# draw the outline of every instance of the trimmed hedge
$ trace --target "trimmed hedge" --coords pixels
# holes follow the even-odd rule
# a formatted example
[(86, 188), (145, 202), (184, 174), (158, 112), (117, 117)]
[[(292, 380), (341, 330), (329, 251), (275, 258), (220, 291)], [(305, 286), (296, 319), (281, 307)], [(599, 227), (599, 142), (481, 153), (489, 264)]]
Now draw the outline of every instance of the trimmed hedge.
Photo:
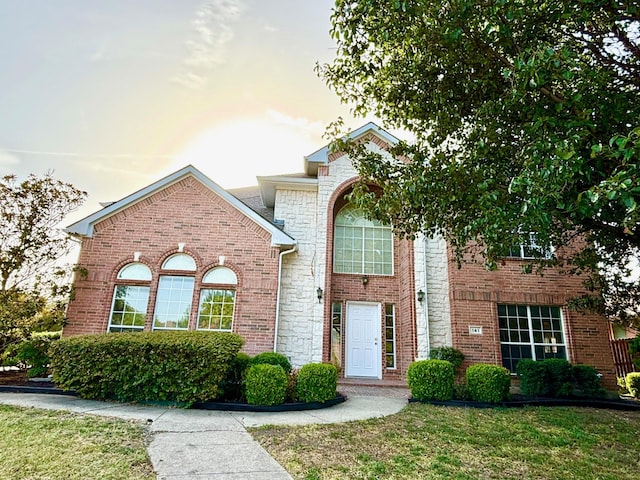
[(219, 385), (229, 369), (229, 365), (242, 346), (243, 340), (239, 335), (225, 332), (172, 331), (162, 332), (111, 333), (64, 338), (54, 343), (50, 349), (51, 365), (54, 381), (64, 390), (75, 390), (80, 397), (91, 399), (113, 399), (124, 402), (141, 401), (168, 401), (184, 403), (188, 406), (196, 402), (216, 399), (220, 392)]
[(319, 402), (323, 403), (336, 397), (337, 381), (338, 373), (336, 368), (333, 364), (315, 363), (305, 365), (298, 371), (296, 392), (297, 390), (298, 399), (303, 402)]
[(511, 379), (510, 378), (510, 372), (505, 368), (500, 366), (485, 364), (475, 364), (468, 367), (466, 371), (466, 377), (468, 393), (472, 399), (479, 402), (498, 403), (508, 399)]
[(634, 372), (626, 375), (625, 381), (627, 389), (631, 395), (635, 398), (640, 398), (640, 372)]
[(286, 356), (280, 353), (272, 352), (265, 352), (258, 354), (250, 359), (249, 364), (250, 366), (259, 364), (263, 364), (280, 365), (284, 369), (287, 374), (291, 372), (292, 368), (291, 364)]
[(592, 367), (581, 365), (572, 366), (568, 361), (561, 359), (548, 359), (540, 361), (536, 361), (529, 359), (523, 359), (518, 362), (516, 369), (517, 373), (520, 378), (520, 389), (522, 394), (529, 396), (569, 397), (571, 396), (600, 397), (607, 395), (600, 383), (600, 379), (596, 370)]
[(444, 401), (453, 399), (454, 385), (454, 368), (451, 362), (444, 360), (421, 360), (412, 363), (409, 367), (407, 374), (407, 379), (413, 398), (420, 400), (437, 400)]
[(248, 371), (246, 377), (246, 394), (247, 402), (252, 405), (278, 405), (284, 403), (288, 384), (287, 372), (279, 365), (273, 365), (264, 363), (251, 366)]
[(244, 401), (244, 385), (247, 371), (250, 365), (251, 357), (245, 353), (240, 352), (230, 362), (228, 371), (220, 385), (221, 390), (220, 397), (226, 400), (237, 401)]

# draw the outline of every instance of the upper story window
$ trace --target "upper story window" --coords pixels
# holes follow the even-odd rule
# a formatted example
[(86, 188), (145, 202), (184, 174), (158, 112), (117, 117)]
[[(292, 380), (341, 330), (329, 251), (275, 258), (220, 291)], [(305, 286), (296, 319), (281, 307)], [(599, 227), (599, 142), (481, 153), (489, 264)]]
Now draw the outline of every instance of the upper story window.
[(195, 261), (190, 255), (178, 253), (170, 256), (163, 262), (162, 269), (167, 270), (196, 271), (196, 265)]
[(512, 258), (532, 259), (535, 258), (549, 258), (553, 255), (553, 250), (551, 246), (544, 246), (539, 244), (534, 233), (530, 233), (528, 239), (522, 244), (512, 246), (509, 250), (507, 257)]
[(393, 237), (391, 227), (375, 220), (368, 220), (363, 211), (350, 205), (348, 205), (341, 209), (335, 219), (334, 238), (334, 264), (333, 269), (335, 273), (371, 274), (376, 275), (393, 275)]

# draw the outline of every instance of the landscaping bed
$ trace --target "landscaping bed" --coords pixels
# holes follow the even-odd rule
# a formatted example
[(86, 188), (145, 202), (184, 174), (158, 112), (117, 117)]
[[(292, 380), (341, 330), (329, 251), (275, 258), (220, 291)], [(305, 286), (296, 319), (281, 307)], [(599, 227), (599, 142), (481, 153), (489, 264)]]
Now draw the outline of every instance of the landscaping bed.
[[(322, 402), (294, 402), (268, 406), (226, 401), (197, 402), (189, 408), (207, 410), (242, 411), (265, 412), (277, 412), (311, 410), (326, 408), (342, 403), (347, 400), (345, 396), (338, 393), (335, 398)], [(75, 391), (66, 391), (59, 388), (49, 379), (27, 379), (22, 371), (15, 370), (0, 371), (0, 392), (21, 393), (52, 394), (76, 396)], [(141, 402), (147, 404), (156, 404), (180, 406), (177, 402)]]

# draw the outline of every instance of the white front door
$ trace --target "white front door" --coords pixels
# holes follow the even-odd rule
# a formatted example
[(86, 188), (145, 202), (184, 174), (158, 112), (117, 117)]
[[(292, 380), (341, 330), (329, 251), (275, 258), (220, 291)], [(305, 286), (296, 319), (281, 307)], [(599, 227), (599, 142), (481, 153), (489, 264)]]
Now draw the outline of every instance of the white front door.
[(350, 377), (362, 377), (381, 378), (381, 343), (380, 339), (381, 325), (381, 304), (373, 303), (347, 302), (346, 317), (345, 376)]

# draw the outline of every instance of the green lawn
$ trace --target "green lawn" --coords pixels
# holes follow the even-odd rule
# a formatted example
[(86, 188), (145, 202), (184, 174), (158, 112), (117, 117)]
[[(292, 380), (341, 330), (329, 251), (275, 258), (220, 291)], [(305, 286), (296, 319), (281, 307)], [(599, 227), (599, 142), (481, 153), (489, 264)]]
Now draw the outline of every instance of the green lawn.
[(582, 408), (468, 409), (411, 404), (398, 414), (385, 418), (339, 424), (296, 427), (265, 427), (251, 430), (252, 435), (297, 479), (582, 479), (623, 480), (640, 478), (640, 412), (623, 412)]
[(138, 479), (154, 479), (155, 475), (146, 451), (144, 430), (137, 424), (119, 420), (77, 415), (69, 413), (20, 408), (0, 405), (0, 480), (37, 480)]

